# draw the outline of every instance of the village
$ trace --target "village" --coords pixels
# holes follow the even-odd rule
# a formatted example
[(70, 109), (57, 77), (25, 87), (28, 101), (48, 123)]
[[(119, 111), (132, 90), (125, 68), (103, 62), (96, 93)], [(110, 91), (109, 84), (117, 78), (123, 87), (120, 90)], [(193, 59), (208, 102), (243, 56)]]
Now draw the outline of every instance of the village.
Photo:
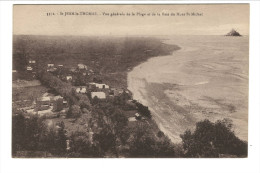
[[(133, 122), (139, 120), (145, 120), (145, 116), (142, 116), (137, 110), (136, 101), (132, 99), (132, 96), (130, 91), (124, 88), (119, 88), (111, 87), (100, 80), (97, 74), (99, 72), (95, 72), (86, 65), (84, 64), (78, 64), (74, 67), (66, 67), (62, 64), (47, 63), (45, 67), (39, 67), (50, 74), (57, 77), (64, 82), (71, 84), (71, 90), (79, 95), (83, 95), (88, 96), (89, 100), (93, 101), (102, 102), (110, 100), (116, 100), (120, 101), (119, 97), (123, 98), (123, 102), (125, 103), (128, 117), (128, 121)], [(32, 105), (18, 108), (21, 110), (32, 115), (36, 115), (40, 117), (45, 117), (49, 119), (58, 118), (66, 118), (70, 106), (68, 101), (60, 95), (55, 94), (46, 92), (41, 95), (32, 101)], [(33, 78), (36, 78), (37, 72), (39, 68), (37, 65), (37, 61), (33, 59), (30, 59), (26, 68), (26, 73)], [(15, 70), (13, 70), (13, 74), (18, 72)]]

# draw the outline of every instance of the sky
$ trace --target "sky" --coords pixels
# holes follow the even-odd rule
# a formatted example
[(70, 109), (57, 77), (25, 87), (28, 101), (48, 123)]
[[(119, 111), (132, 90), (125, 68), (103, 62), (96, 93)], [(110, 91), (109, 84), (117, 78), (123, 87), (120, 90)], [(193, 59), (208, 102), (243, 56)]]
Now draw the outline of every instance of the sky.
[[(195, 4), (193, 5), (14, 5), (13, 10), (13, 34), (18, 35), (85, 35), (89, 36), (102, 35), (223, 35), (227, 33), (233, 28), (235, 29), (243, 35), (249, 35), (249, 4), (219, 4), (201, 5)], [(88, 12), (95, 13), (95, 15), (63, 15), (67, 12)], [(124, 13), (124, 16), (110, 16), (111, 13)], [(162, 13), (175, 14), (175, 16), (163, 16)], [(47, 17), (47, 13), (53, 13), (55, 14)], [(200, 14), (196, 16), (191, 16), (191, 13)], [(145, 14), (145, 16), (139, 15), (137, 13)], [(104, 13), (109, 14), (108, 16), (102, 14)], [(126, 16), (128, 12), (131, 16)], [(177, 13), (184, 14), (179, 16)]]

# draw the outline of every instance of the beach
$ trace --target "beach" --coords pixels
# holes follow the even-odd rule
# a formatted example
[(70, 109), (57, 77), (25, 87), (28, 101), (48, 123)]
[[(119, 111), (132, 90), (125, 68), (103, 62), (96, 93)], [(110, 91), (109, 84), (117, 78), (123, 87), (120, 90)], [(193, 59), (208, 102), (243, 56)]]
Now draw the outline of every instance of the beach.
[(227, 117), (233, 121), (235, 134), (241, 139), (247, 141), (248, 135), (248, 75), (249, 51), (248, 36), (240, 37), (210, 36), (176, 36), (166, 37), (161, 38), (164, 43), (178, 45), (181, 49), (173, 52), (171, 55), (165, 56), (152, 57), (145, 62), (140, 64), (128, 73), (127, 82), (128, 80), (128, 88), (133, 94), (133, 98), (148, 106), (152, 113), (155, 120), (162, 131), (174, 142), (181, 142), (180, 135), (188, 129), (193, 130), (197, 122), (201, 120), (208, 119), (213, 122)]

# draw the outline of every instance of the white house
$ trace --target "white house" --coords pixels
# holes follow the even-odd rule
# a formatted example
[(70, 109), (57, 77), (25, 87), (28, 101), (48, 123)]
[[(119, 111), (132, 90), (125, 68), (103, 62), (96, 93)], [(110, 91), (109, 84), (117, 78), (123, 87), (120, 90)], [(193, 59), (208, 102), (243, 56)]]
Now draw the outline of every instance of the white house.
[(16, 70), (12, 70), (13, 73), (16, 73), (18, 71)]
[(109, 86), (105, 84), (100, 84), (92, 82), (92, 83), (89, 84), (94, 85), (95, 85), (96, 88), (103, 89), (109, 89)]
[(47, 64), (49, 68), (50, 67), (54, 67), (54, 64)]
[(78, 68), (81, 69), (86, 69), (87, 71), (87, 66), (83, 64), (78, 64)]
[(81, 87), (83, 88), (80, 87), (78, 88), (76, 88), (76, 92), (79, 93), (87, 93), (87, 91), (85, 87)]
[(58, 96), (54, 96), (53, 100), (55, 100), (55, 101), (59, 99), (63, 99), (63, 97), (59, 95)]
[(135, 117), (138, 118), (141, 116), (139, 113), (135, 113)]
[(76, 92), (79, 93), (80, 93), (81, 89), (80, 88), (76, 88)]
[(57, 68), (53, 67), (55, 68), (52, 67), (46, 70), (52, 72), (53, 72), (57, 70)]
[(80, 92), (81, 93), (87, 93), (87, 91), (85, 87), (83, 87)]
[(99, 99), (105, 99), (106, 97), (105, 93), (103, 92), (91, 92), (91, 98), (94, 99), (92, 98), (97, 97)]
[(75, 72), (77, 71), (75, 67), (71, 67), (73, 68), (70, 68), (70, 71), (74, 73)]
[(35, 64), (37, 62), (34, 60), (29, 60), (30, 65), (31, 64)]
[(27, 67), (27, 71), (32, 71), (34, 69), (32, 67), (28, 66)]
[(68, 80), (72, 80), (72, 76), (66, 76), (67, 81)]

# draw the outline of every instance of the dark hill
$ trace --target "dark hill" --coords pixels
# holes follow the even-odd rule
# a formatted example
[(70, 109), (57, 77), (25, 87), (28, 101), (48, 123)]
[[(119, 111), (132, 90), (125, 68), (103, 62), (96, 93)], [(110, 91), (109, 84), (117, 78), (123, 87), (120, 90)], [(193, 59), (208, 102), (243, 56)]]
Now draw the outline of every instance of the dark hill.
[(228, 33), (227, 32), (226, 36), (243, 36), (241, 35), (240, 34), (240, 33), (233, 29)]

